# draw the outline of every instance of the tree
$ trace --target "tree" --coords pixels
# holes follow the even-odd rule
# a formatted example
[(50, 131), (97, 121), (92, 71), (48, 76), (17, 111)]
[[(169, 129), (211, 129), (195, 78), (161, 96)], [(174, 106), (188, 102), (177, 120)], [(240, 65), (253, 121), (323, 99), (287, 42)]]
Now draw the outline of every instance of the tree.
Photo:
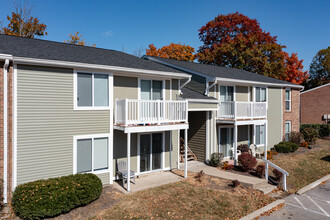
[(297, 56), (297, 53), (292, 53), (290, 57), (285, 51), (285, 61), (286, 73), (284, 77), (279, 79), (283, 80), (296, 84), (301, 84), (307, 80), (309, 75), (308, 76), (308, 71), (303, 71), (303, 66), (302, 64), (303, 60), (299, 60)]
[(186, 61), (191, 61), (191, 62), (195, 60), (195, 54), (194, 56), (195, 49), (192, 47), (188, 45), (176, 44), (172, 43), (168, 46), (165, 46), (159, 49), (158, 49), (152, 44), (149, 45), (149, 49), (146, 49), (146, 55), (151, 56), (155, 56), (159, 57), (172, 59)]
[(8, 35), (20, 36), (22, 37), (33, 38), (36, 36), (42, 36), (47, 35), (47, 32), (45, 31), (47, 26), (39, 21), (39, 19), (35, 17), (32, 17), (31, 14), (32, 8), (25, 4), (22, 5), (21, 3), (14, 2), (14, 11), (11, 16), (7, 16), (7, 21), (8, 19), (9, 23), (6, 27), (1, 27), (1, 33)]
[(330, 82), (330, 45), (329, 47), (325, 49), (321, 49), (314, 57), (310, 66), (310, 83), (312, 87), (314, 87), (325, 84)]
[[(79, 32), (76, 32), (73, 34), (70, 33), (69, 35), (69, 39), (63, 42), (70, 44), (74, 44), (77, 45), (86, 46), (87, 44), (82, 37), (84, 36), (81, 33), (79, 36)], [(91, 46), (95, 47), (97, 45), (93, 44)]]
[[(202, 63), (222, 66), (241, 69), (279, 79), (285, 79), (291, 82), (296, 83), (300, 82), (300, 78), (307, 72), (302, 72), (302, 60), (298, 60), (297, 55), (289, 59), (287, 53), (283, 51), (285, 46), (277, 43), (276, 36), (271, 36), (270, 33), (262, 30), (258, 21), (237, 12), (230, 14), (217, 16), (214, 20), (210, 21), (199, 30), (199, 37), (203, 44), (199, 49), (196, 55), (199, 62)], [(291, 76), (288, 76), (290, 70)]]

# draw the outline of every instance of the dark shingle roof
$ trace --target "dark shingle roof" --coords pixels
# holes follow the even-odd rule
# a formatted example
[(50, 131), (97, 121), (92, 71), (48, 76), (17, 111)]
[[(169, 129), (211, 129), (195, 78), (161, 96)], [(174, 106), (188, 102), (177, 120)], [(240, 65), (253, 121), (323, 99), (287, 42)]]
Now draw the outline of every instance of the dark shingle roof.
[[(195, 63), (194, 62), (182, 61), (175, 60), (171, 59), (156, 57), (152, 57), (152, 58), (161, 61), (187, 69), (207, 75), (213, 77), (219, 77), (231, 79), (253, 81), (268, 83), (280, 84), (287, 85), (293, 85), (298, 86), (298, 85), (287, 82), (269, 77), (258, 74), (234, 68), (230, 68), (212, 65)], [(145, 59), (148, 59), (148, 56), (144, 56)]]
[(154, 62), (138, 58), (138, 57), (121, 52), (113, 50), (104, 49), (92, 47), (75, 45), (51, 41), (4, 35), (0, 34), (0, 53), (14, 55), (12, 56), (44, 59), (73, 62), (103, 65), (124, 67), (160, 71), (183, 73), (182, 71), (176, 70)]

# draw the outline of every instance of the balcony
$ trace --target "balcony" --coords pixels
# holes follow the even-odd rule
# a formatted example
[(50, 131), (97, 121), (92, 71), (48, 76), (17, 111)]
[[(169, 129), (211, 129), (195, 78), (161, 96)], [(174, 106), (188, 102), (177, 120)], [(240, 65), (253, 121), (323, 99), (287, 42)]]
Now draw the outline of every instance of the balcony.
[(232, 101), (234, 102), (220, 102), (220, 104), (218, 112), (218, 119), (249, 119), (262, 118), (266, 118), (267, 116), (267, 103), (263, 102), (236, 102)]
[(116, 100), (115, 109), (115, 124), (120, 125), (127, 126), (134, 125), (161, 124), (188, 122), (188, 101), (175, 101), (153, 100), (136, 100), (124, 99), (122, 100)]

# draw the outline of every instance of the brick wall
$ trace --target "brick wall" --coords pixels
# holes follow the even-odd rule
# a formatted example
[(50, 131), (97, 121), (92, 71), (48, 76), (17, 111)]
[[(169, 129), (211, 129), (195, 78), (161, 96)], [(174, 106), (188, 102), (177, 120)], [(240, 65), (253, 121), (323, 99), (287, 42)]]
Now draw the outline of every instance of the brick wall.
[(304, 124), (310, 124), (308, 123), (316, 124), (320, 124), (325, 123), (325, 120), (322, 120), (322, 116), (325, 115), (330, 115), (330, 83), (326, 86), (320, 87), (316, 89), (302, 93), (301, 93), (300, 97), (301, 101), (301, 123)]
[(297, 89), (291, 89), (291, 111), (286, 111), (285, 108), (285, 87), (282, 91), (282, 102), (283, 110), (283, 129), (282, 127), (283, 134), (283, 138), (284, 140), (285, 132), (285, 122), (287, 121), (291, 121), (291, 131), (294, 131), (299, 132), (300, 128), (300, 109), (299, 111), (300, 105), (300, 91)]
[[(8, 116), (7, 121), (7, 135), (8, 139), (7, 141), (8, 147), (7, 166), (8, 174), (7, 172), (8, 183), (7, 187), (8, 191), (8, 201), (10, 201), (12, 194), (12, 158), (13, 136), (13, 107), (12, 109), (13, 97), (12, 89), (13, 84), (12, 80), (13, 74), (13, 68), (11, 64), (8, 69), (7, 77), (8, 81), (7, 85), (8, 87), (7, 95), (8, 101), (8, 107), (7, 112)], [(0, 147), (1, 145), (0, 152), (0, 178), (3, 179), (4, 169), (4, 141), (3, 143), (4, 135), (4, 104), (3, 100), (4, 94), (3, 67), (4, 63), (0, 61), (0, 95), (1, 99), (0, 102)]]

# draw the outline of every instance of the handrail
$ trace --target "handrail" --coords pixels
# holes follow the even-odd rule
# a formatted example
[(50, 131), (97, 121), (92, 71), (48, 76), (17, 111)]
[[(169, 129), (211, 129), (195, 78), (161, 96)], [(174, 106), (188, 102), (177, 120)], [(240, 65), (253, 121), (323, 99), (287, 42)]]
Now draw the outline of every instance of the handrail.
[(268, 165), (269, 165), (280, 171), (283, 175), (283, 188), (286, 192), (287, 191), (286, 176), (289, 176), (289, 173), (275, 164), (264, 158), (261, 159), (266, 163), (265, 170), (265, 177), (268, 182)]
[(266, 105), (268, 105), (264, 102), (252, 102), (232, 101), (221, 101), (218, 110), (218, 118), (240, 119), (249, 118), (251, 119), (256, 118), (262, 118), (267, 117), (267, 112)]

